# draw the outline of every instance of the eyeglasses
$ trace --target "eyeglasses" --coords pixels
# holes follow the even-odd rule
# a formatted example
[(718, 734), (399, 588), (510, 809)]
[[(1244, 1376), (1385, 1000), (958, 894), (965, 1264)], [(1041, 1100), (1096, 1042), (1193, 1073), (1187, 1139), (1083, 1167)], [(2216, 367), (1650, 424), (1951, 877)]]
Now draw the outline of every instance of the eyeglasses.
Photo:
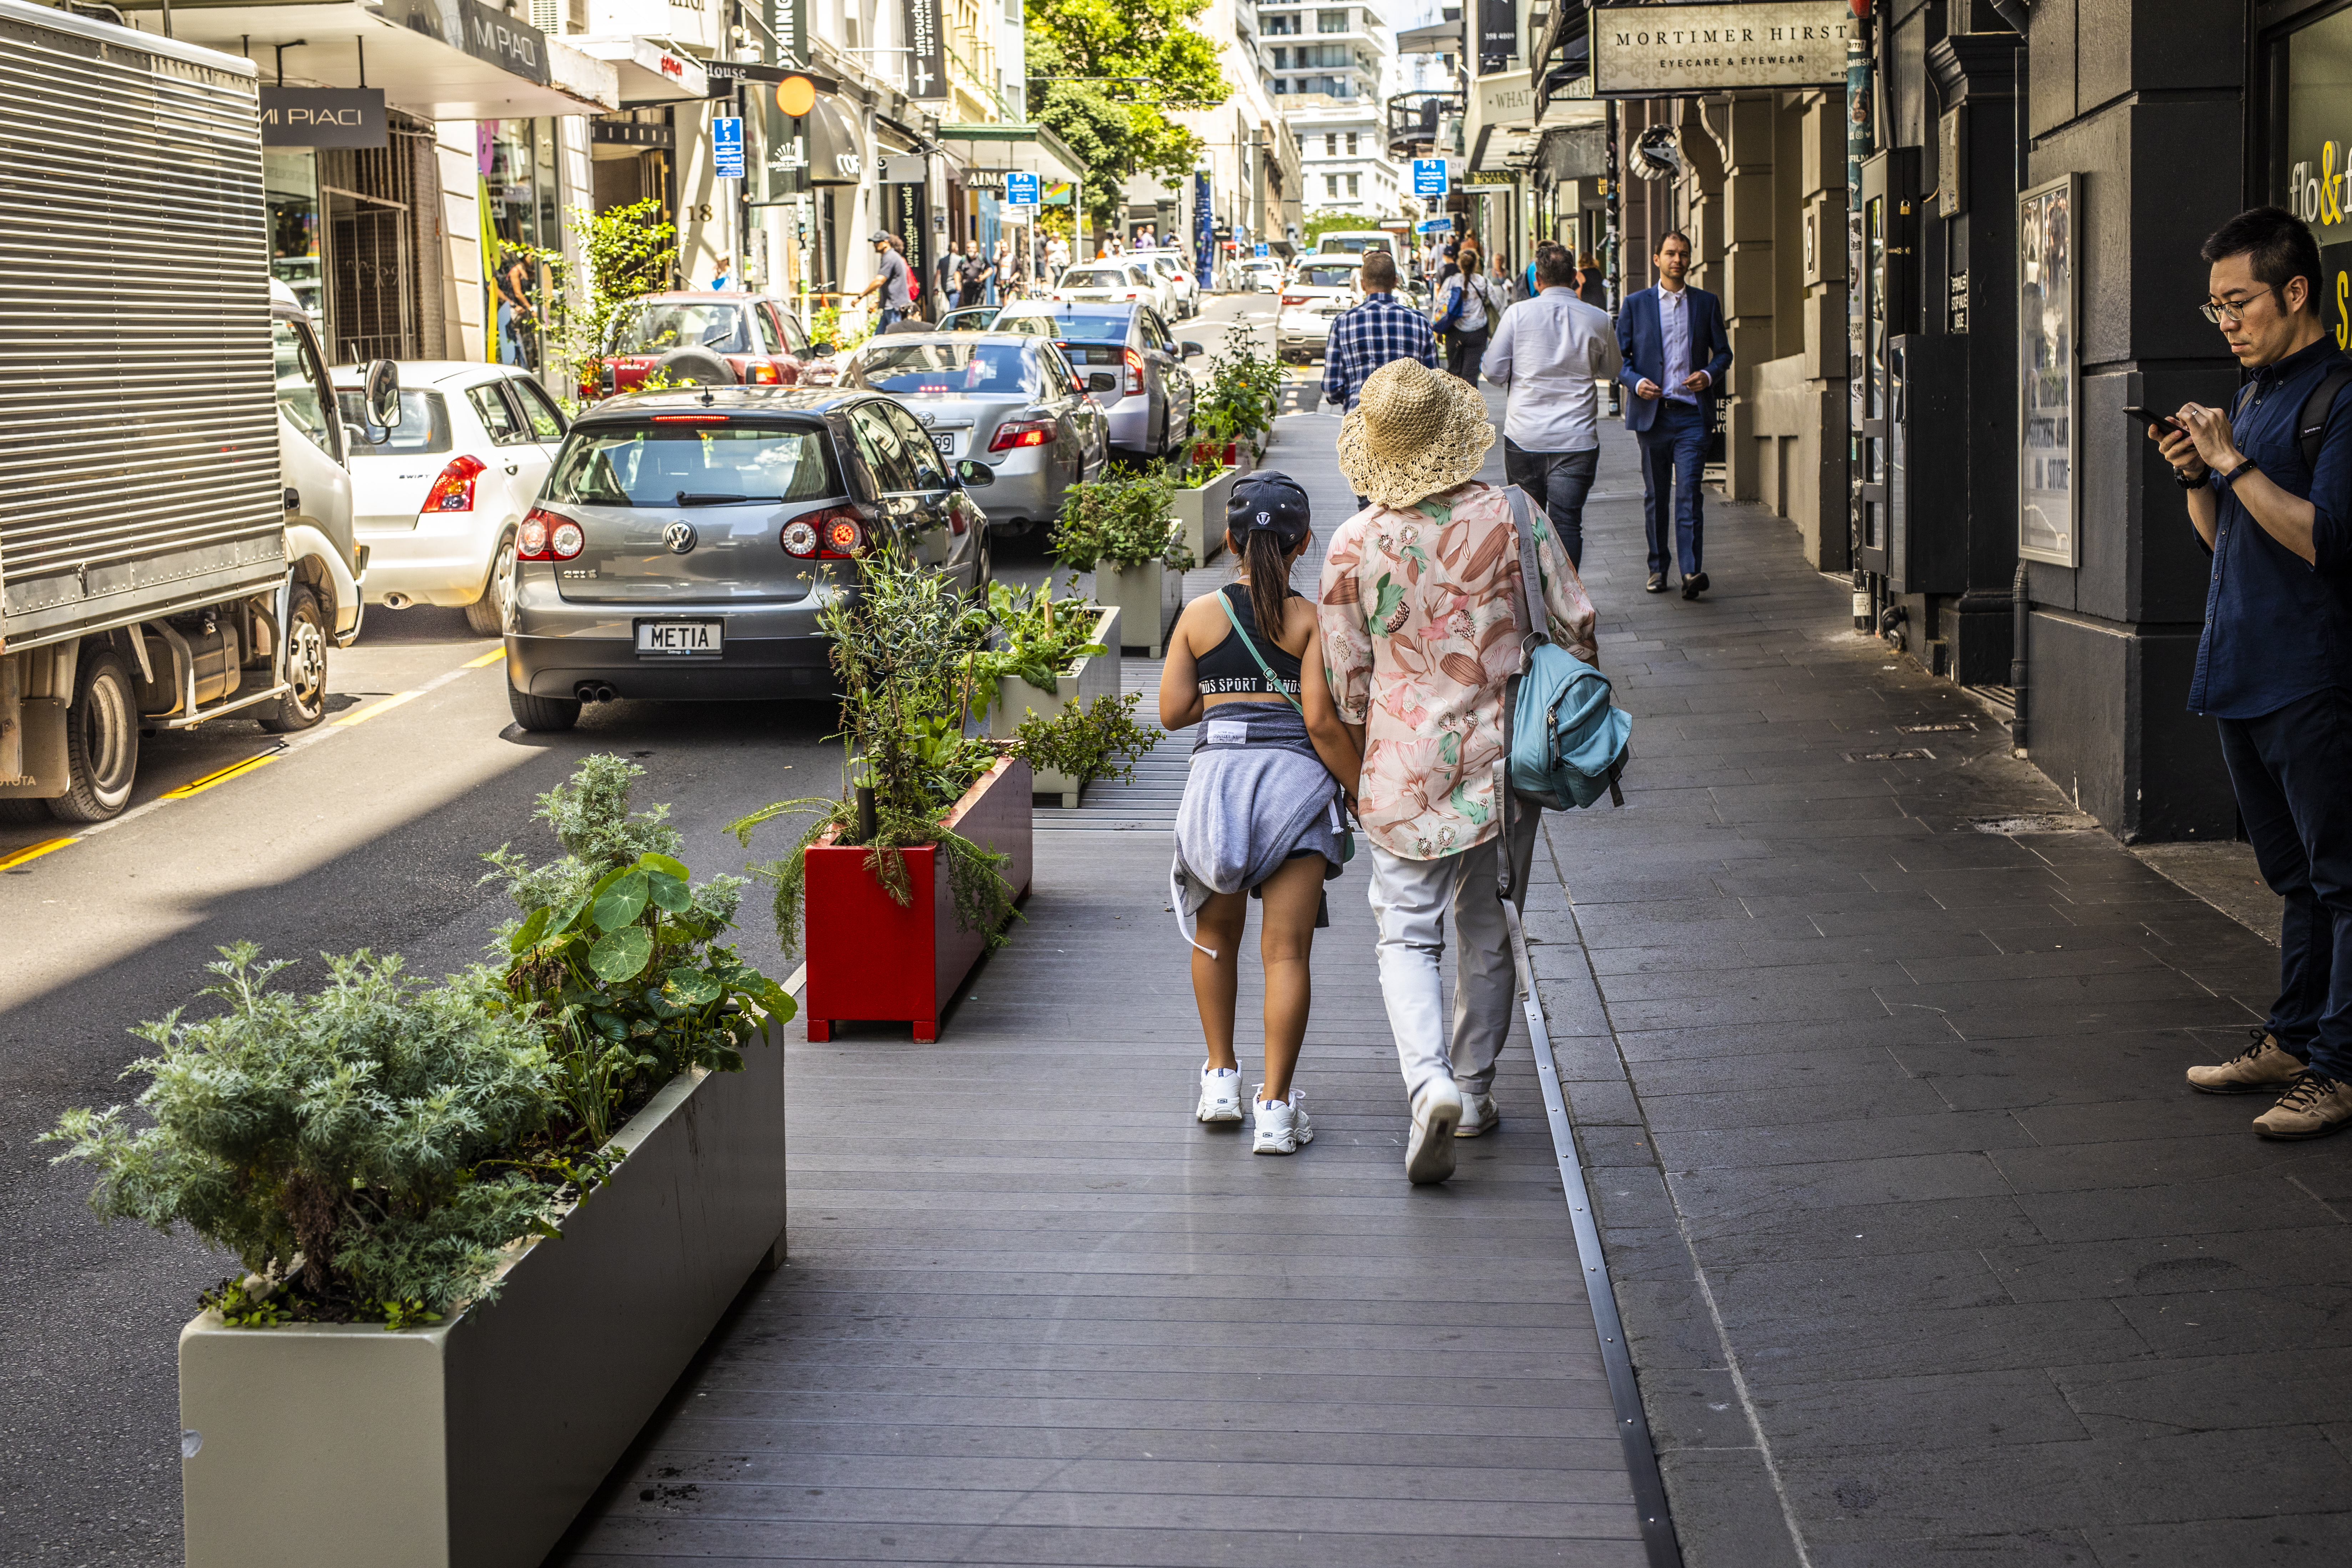
[(2234, 300), (2210, 300), (2200, 306), (2200, 312), (2211, 323), (2218, 325), (2234, 325), (2242, 323), (2244, 306), (2266, 294), (2279, 292), (2279, 286), (2269, 286), (2252, 295)]

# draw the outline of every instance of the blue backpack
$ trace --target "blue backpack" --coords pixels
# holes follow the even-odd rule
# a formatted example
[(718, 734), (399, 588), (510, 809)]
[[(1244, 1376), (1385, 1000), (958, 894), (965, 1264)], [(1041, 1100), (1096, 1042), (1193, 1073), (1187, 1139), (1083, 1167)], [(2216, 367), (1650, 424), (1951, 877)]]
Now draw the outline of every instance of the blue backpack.
[(1520, 557), (1521, 664), (1515, 692), (1507, 699), (1507, 784), (1511, 794), (1525, 802), (1555, 811), (1586, 807), (1606, 792), (1615, 806), (1624, 804), (1619, 779), (1630, 757), (1631, 715), (1612, 704), (1612, 685), (1601, 670), (1551, 641), (1542, 604), (1537, 555), (1525, 493), (1512, 486), (1507, 491)]

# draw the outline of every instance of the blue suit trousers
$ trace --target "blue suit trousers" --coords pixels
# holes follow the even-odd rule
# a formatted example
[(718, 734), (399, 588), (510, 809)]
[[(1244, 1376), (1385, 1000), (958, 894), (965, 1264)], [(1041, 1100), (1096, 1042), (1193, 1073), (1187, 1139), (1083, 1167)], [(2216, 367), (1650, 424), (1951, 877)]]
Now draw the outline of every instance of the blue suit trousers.
[(1700, 486), (1710, 422), (1703, 406), (1661, 397), (1651, 427), (1638, 433), (1642, 451), (1649, 573), (1668, 574), (1676, 564), (1684, 580), (1703, 571), (1703, 501)]

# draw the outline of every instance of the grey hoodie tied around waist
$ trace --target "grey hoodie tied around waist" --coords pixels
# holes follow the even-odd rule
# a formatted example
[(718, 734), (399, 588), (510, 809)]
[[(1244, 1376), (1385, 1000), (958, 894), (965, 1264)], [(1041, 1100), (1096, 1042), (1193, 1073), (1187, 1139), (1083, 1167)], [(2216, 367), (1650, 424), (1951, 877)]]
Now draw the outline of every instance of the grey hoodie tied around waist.
[(1198, 912), (1211, 895), (1255, 889), (1296, 850), (1311, 850), (1326, 857), (1328, 879), (1339, 876), (1345, 825), (1340, 787), (1314, 750), (1301, 713), (1287, 701), (1220, 703), (1208, 709), (1200, 728), (1177, 817), (1171, 900), (1187, 943), (1217, 957), (1196, 942)]

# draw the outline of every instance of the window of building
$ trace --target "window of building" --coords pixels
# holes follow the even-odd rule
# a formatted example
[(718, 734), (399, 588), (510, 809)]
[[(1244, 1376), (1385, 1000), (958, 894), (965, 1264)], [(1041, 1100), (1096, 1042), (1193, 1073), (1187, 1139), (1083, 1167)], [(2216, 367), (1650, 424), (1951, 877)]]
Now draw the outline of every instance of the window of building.
[(1335, 156), (1337, 153), (1337, 138), (1335, 134), (1328, 133), (1323, 137), (1325, 156)]
[(1352, 157), (1359, 154), (1359, 132), (1349, 132), (1346, 134), (1347, 154)]
[(1286, 47), (1274, 48), (1274, 62), (1276, 69), (1286, 69), (1289, 66), (1289, 51)]
[(1339, 177), (1336, 175), (1326, 175), (1325, 180), (1328, 197), (1336, 198), (1339, 194)]
[(1348, 11), (1343, 10), (1319, 10), (1317, 14), (1317, 32), (1323, 34), (1340, 34), (1349, 31)]
[(1347, 193), (1351, 199), (1360, 195), (1359, 183), (1359, 176), (1353, 173), (1346, 175)]

